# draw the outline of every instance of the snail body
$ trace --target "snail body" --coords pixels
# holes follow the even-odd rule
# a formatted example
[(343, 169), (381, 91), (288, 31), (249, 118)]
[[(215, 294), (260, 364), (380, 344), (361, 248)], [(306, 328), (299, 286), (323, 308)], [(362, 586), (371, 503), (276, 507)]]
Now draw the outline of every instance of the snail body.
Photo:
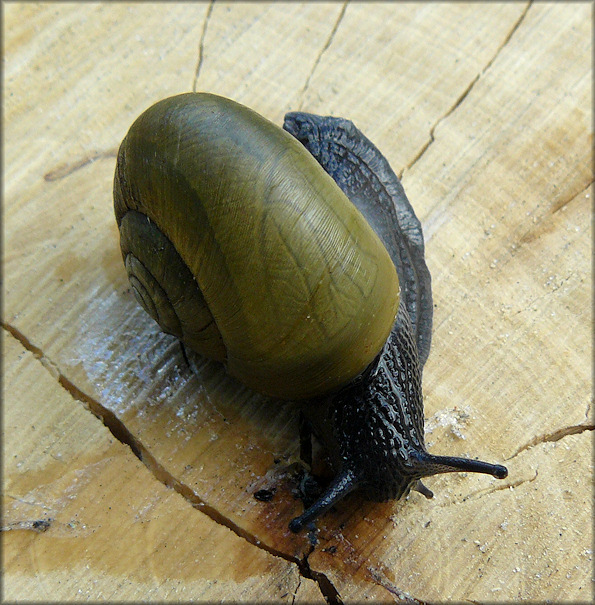
[(228, 372), (255, 390), (279, 398), (298, 400), (309, 425), (331, 454), (337, 475), (320, 498), (289, 526), (296, 532), (354, 489), (362, 489), (369, 499), (399, 498), (413, 488), (432, 495), (418, 480), (427, 475), (460, 470), (507, 476), (505, 467), (466, 459), (433, 456), (424, 449), (421, 373), (430, 348), (432, 316), (430, 277), (425, 263), (422, 229), (395, 174), (378, 150), (349, 121), (300, 113), (287, 114), (283, 130), (246, 107), (217, 95), (190, 93), (164, 99), (144, 112), (133, 124), (120, 147), (114, 181), (114, 204), (124, 262), (136, 298), (161, 327), (198, 352), (224, 363)]

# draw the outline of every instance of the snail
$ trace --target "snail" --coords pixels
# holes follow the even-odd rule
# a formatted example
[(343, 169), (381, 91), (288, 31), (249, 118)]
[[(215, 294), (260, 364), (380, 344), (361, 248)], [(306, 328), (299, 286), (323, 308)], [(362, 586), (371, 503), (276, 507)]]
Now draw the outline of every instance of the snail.
[(434, 474), (458, 471), (486, 473), (498, 478), (507, 477), (506, 467), (470, 459), (432, 455), (425, 450), (421, 372), (430, 350), (433, 309), (430, 276), (425, 262), (422, 228), (395, 173), (375, 146), (348, 120), (295, 112), (286, 114), (283, 129), (233, 100), (207, 93), (187, 93), (164, 99), (146, 110), (131, 126), (119, 149), (114, 180), (114, 204), (124, 262), (135, 297), (164, 331), (174, 335), (194, 351), (224, 363), (228, 372), (251, 388), (272, 397), (297, 401), (303, 417), (302, 444), (305, 458), (311, 457), (311, 431), (319, 438), (329, 454), (336, 476), (315, 502), (288, 525), (293, 532), (300, 531), (353, 490), (360, 489), (368, 500), (400, 499), (414, 489), (431, 498), (433, 494), (420, 480)]

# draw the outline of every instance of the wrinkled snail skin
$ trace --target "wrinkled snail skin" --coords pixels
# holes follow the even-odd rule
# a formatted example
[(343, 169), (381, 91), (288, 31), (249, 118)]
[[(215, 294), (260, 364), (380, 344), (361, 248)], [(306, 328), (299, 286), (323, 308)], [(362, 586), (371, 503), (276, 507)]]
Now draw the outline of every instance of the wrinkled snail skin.
[(120, 147), (114, 182), (114, 204), (125, 265), (137, 300), (164, 330), (178, 337), (191, 348), (225, 364), (228, 371), (255, 390), (281, 398), (299, 400), (308, 427), (323, 441), (337, 475), (326, 490), (289, 528), (296, 533), (353, 490), (360, 489), (369, 500), (400, 498), (414, 488), (429, 498), (432, 494), (419, 480), (433, 474), (458, 471), (479, 472), (503, 478), (508, 474), (504, 466), (466, 459), (431, 455), (425, 450), (421, 380), (431, 341), (432, 303), (430, 275), (425, 262), (422, 229), (396, 175), (376, 148), (350, 121), (298, 113), (287, 113), (283, 130), (247, 108), (223, 97), (202, 93), (190, 93), (163, 100), (147, 110), (134, 123)]

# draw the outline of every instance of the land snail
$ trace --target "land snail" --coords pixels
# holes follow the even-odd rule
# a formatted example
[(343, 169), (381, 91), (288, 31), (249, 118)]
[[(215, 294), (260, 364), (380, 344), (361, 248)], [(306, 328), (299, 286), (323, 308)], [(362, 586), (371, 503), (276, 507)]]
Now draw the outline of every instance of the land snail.
[(374, 145), (348, 120), (297, 113), (286, 114), (283, 129), (233, 100), (207, 93), (188, 93), (164, 99), (146, 110), (133, 124), (119, 148), (114, 184), (114, 204), (124, 262), (135, 297), (165, 332), (175, 335), (192, 350), (224, 363), (228, 372), (250, 387), (268, 396), (299, 401), (306, 443), (311, 429), (326, 448), (336, 475), (315, 502), (289, 524), (291, 531), (298, 532), (353, 490), (360, 489), (368, 500), (399, 499), (414, 489), (431, 498), (433, 494), (420, 481), (434, 474), (458, 471), (485, 473), (501, 479), (507, 476), (506, 467), (470, 459), (433, 455), (425, 450), (421, 373), (430, 349), (433, 308), (430, 277), (425, 261), (421, 226), (396, 175)]

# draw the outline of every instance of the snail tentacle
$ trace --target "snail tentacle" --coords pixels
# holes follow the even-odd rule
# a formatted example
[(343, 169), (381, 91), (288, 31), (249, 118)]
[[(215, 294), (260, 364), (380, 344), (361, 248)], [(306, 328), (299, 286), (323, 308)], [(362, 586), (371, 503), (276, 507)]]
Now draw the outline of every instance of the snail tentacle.
[(289, 527), (292, 532), (297, 533), (308, 523), (314, 520), (320, 516), (335, 504), (347, 495), (358, 488), (360, 484), (360, 480), (354, 470), (348, 467), (334, 478), (331, 484), (320, 498), (299, 516), (295, 518), (290, 522)]

